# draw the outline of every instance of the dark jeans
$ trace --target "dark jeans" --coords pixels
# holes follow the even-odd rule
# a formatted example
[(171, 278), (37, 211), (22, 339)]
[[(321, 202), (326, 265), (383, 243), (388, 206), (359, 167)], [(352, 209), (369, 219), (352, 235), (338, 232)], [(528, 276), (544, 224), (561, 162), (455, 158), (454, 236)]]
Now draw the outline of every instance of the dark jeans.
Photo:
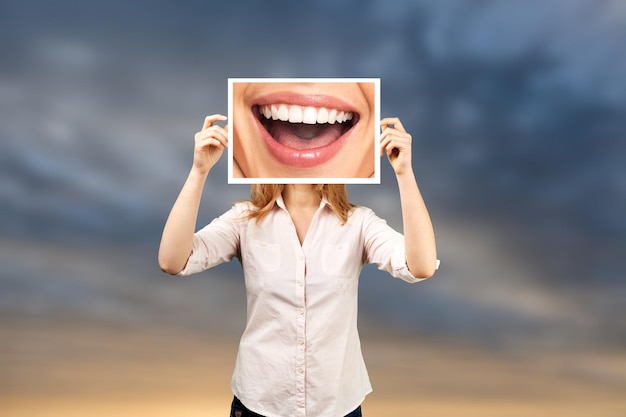
[[(241, 402), (237, 397), (234, 397), (231, 407), (230, 417), (265, 417), (253, 412), (247, 409)], [(350, 413), (344, 417), (362, 417), (361, 408), (360, 406)]]

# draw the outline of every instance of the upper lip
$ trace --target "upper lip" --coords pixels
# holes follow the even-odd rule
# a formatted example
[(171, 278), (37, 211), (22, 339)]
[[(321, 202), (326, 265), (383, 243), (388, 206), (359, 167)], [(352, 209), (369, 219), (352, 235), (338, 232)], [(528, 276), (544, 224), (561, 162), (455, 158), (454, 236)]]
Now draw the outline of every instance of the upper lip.
[(318, 108), (323, 107), (329, 109), (335, 109), (339, 111), (358, 113), (357, 108), (344, 100), (333, 96), (321, 94), (305, 94), (289, 92), (278, 92), (262, 96), (253, 101), (253, 104), (261, 106), (266, 105), (278, 104), (297, 105), (304, 107), (314, 107)]
[(340, 98), (324, 94), (309, 94), (295, 93), (286, 91), (268, 94), (260, 97), (253, 101), (256, 104), (262, 106), (268, 104), (280, 104), (280, 103), (300, 106), (323, 107), (352, 112), (357, 112), (355, 106)]

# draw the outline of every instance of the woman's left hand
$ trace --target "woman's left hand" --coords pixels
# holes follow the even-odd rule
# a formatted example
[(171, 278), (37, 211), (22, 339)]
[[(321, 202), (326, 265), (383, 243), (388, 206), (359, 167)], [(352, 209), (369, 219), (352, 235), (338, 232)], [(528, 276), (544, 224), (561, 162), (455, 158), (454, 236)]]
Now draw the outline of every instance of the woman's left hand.
[(408, 172), (412, 172), (411, 157), (411, 144), (412, 138), (410, 134), (406, 132), (399, 118), (393, 117), (391, 118), (385, 118), (381, 120), (380, 125), (382, 132), (380, 138), (380, 155), (382, 156), (385, 151), (396, 175), (400, 175)]

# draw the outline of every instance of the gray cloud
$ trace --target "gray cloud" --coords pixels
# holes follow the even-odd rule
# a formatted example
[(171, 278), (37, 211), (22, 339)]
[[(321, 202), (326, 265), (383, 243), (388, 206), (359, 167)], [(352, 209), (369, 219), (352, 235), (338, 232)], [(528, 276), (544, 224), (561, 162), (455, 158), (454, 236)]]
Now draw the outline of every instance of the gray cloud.
[[(65, 2), (27, 2), (6, 6), (0, 16), (0, 44), (6, 52), (0, 66), (0, 228), (3, 234), (32, 239), (75, 239), (107, 245), (126, 240), (154, 246), (166, 215), (190, 166), (193, 135), (207, 113), (226, 112), (226, 78), (244, 76), (381, 76), (383, 114), (398, 114), (413, 135), (416, 171), (436, 223), (441, 225), (440, 253), (444, 261), (441, 280), (424, 292), (438, 302), (420, 298), (419, 308), (432, 308), (441, 319), (425, 319), (424, 326), (465, 327), (459, 311), (467, 308), (491, 332), (490, 313), (510, 317), (497, 325), (504, 328), (511, 319), (590, 330), (589, 324), (575, 315), (576, 299), (593, 284), (598, 298), (623, 293), (623, 248), (626, 229), (625, 107), (626, 101), (625, 8), (620, 1), (460, 1), (320, 2), (297, 7), (285, 1), (272, 8), (260, 2), (222, 3), (214, 7), (198, 1), (176, 6), (150, 2), (110, 2), (88, 6)], [(369, 206), (400, 228), (396, 185), (385, 161), (382, 186), (350, 186), (352, 200)], [(221, 161), (210, 178), (200, 221), (205, 223), (247, 193), (246, 186), (226, 186), (226, 161)], [(624, 311), (617, 302), (608, 301), (601, 309), (588, 300), (583, 303), (614, 334), (610, 318)], [(493, 269), (488, 267), (490, 246), (504, 251), (507, 261)], [(447, 224), (464, 225), (472, 232), (450, 230)], [(514, 303), (501, 302), (509, 294), (519, 294)], [(572, 287), (581, 292), (564, 296)], [(446, 313), (448, 304), (461, 305)]]

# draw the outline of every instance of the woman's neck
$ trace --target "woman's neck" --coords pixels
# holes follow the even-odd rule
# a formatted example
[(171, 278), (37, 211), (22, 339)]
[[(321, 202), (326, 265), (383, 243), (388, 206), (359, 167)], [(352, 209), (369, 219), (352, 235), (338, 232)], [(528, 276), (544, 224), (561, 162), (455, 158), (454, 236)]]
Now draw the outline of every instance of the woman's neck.
[(317, 192), (312, 184), (287, 184), (284, 189), (283, 193), (283, 197), (286, 207), (299, 208), (303, 208), (312, 207), (316, 208), (319, 206), (321, 199), (318, 192)]

